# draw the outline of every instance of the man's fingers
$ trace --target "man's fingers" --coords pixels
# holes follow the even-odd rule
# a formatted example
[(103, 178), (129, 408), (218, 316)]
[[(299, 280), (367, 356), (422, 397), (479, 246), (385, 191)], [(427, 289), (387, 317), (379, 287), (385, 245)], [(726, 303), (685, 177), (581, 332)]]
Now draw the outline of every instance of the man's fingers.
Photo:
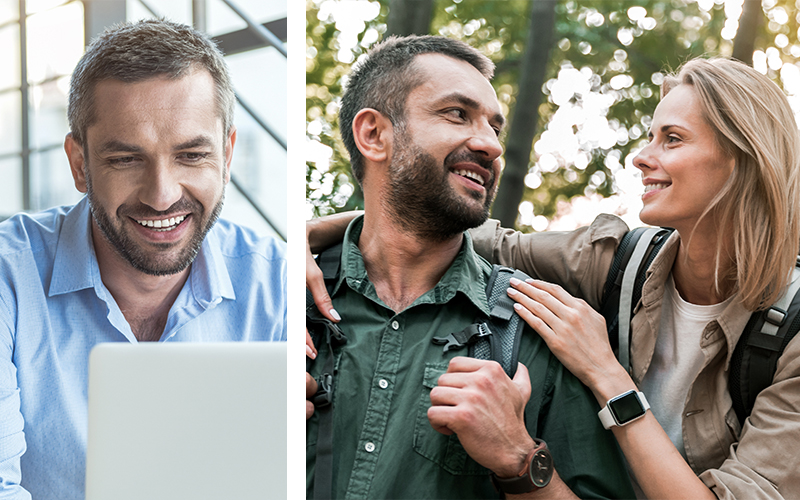
[(306, 395), (307, 399), (314, 396), (317, 391), (317, 383), (315, 379), (306, 371)]
[(310, 401), (306, 400), (306, 419), (308, 420), (313, 414), (315, 410), (314, 404)]
[(524, 364), (518, 362), (517, 370), (512, 381), (519, 389), (525, 403), (527, 404), (531, 393), (531, 386), (528, 369)]
[(451, 407), (443, 406), (433, 406), (428, 409), (427, 414), (430, 424), (436, 431), (446, 435), (452, 435), (454, 432), (448, 427), (448, 423), (453, 419), (453, 410)]

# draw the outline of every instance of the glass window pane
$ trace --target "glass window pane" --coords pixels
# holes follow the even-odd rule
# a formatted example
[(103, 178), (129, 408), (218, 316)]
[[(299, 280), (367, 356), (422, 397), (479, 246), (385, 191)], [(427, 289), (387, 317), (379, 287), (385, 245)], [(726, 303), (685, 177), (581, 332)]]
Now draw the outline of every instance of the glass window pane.
[[(246, 28), (246, 23), (221, 0), (207, 0), (207, 31), (214, 36)], [(252, 20), (258, 23), (263, 23), (287, 17), (287, 0), (234, 0), (234, 4)]]
[(0, 136), (2, 139), (0, 142), (0, 155), (15, 152), (19, 152), (22, 150), (21, 141), (21, 96), (19, 91), (13, 91), (0, 93)]
[(4, 180), (0, 185), (0, 219), (5, 219), (22, 210), (22, 186), (21, 163), (20, 157), (13, 157), (0, 160), (0, 175)]
[[(163, 0), (153, 1), (151, 0), (146, 3), (155, 10), (157, 16), (162, 16), (172, 21), (192, 25), (192, 0)], [(131, 21), (153, 18), (155, 16), (137, 0), (126, 0), (127, 21)]]
[[(235, 121), (237, 129), (237, 140), (234, 151), (231, 170), (243, 187), (267, 214), (273, 223), (285, 234), (287, 193), (287, 158), (286, 151), (265, 132), (241, 107), (237, 106)], [(286, 99), (275, 99), (282, 102)]]
[[(287, 62), (285, 57), (272, 47), (250, 51), (226, 57), (236, 92), (268, 125), (286, 140), (286, 134), (287, 108), (286, 104), (287, 86)], [(238, 109), (237, 113), (246, 114), (243, 109)]]
[(66, 114), (69, 77), (63, 77), (61, 79), (30, 87), (30, 139), (31, 149), (48, 147), (54, 144), (62, 144), (65, 136), (69, 130)]
[(59, 6), (66, 3), (67, 0), (26, 0), (26, 10), (29, 15), (45, 11)]
[(38, 82), (55, 76), (70, 75), (84, 51), (84, 27), (83, 8), (81, 2), (74, 2), (67, 5), (28, 17), (28, 82)]
[(10, 88), (19, 88), (21, 83), (20, 74), (19, 24), (13, 24), (0, 29), (0, 45), (3, 49), (0, 52), (0, 68), (3, 68), (0, 72), (0, 90)]
[(19, 20), (18, 11), (19, 4), (18, 0), (0, 0), (0, 24), (5, 23), (11, 21)]
[(76, 203), (83, 196), (74, 186), (67, 158), (62, 148), (58, 147), (41, 153), (32, 154), (30, 163), (31, 171), (31, 211), (39, 211), (54, 206)]

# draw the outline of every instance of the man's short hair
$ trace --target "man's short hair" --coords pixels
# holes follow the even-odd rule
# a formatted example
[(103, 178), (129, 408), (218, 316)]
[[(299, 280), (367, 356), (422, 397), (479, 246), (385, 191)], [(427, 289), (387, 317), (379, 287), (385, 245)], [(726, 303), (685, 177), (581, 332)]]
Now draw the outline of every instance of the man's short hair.
[(494, 70), (494, 63), (474, 48), (463, 42), (439, 36), (412, 36), (390, 37), (370, 50), (366, 58), (358, 63), (350, 75), (339, 113), (340, 132), (345, 146), (349, 153), (352, 170), (359, 184), (363, 181), (364, 173), (363, 157), (355, 144), (352, 128), (354, 118), (361, 109), (372, 108), (389, 118), (394, 126), (403, 126), (406, 100), (411, 91), (423, 83), (420, 73), (412, 63), (417, 55), (432, 53), (444, 55), (469, 63), (488, 79), (492, 78)]
[(222, 54), (214, 42), (202, 33), (188, 26), (161, 19), (152, 19), (112, 26), (93, 39), (72, 75), (68, 100), (68, 119), (73, 138), (85, 147), (86, 131), (94, 120), (94, 91), (97, 84), (104, 80), (116, 80), (132, 83), (156, 77), (181, 78), (197, 68), (206, 69), (211, 75), (215, 83), (218, 112), (223, 122), (223, 129), (227, 137), (232, 125), (235, 102), (235, 96), (227, 67)]

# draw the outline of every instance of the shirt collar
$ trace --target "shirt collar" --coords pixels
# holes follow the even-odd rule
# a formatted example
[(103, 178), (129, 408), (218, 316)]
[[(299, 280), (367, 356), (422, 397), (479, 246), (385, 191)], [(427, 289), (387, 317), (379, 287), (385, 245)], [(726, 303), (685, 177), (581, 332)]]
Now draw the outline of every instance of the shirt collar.
[[(100, 273), (94, 250), (91, 229), (91, 217), (88, 196), (84, 198), (68, 211), (60, 231), (49, 290), (49, 297), (95, 287), (100, 281)], [(234, 300), (235, 296), (231, 279), (226, 266), (219, 239), (213, 229), (208, 233), (192, 265), (188, 281), (191, 285), (194, 298), (204, 307), (220, 302), (223, 298)]]
[[(425, 303), (443, 304), (448, 302), (459, 292), (466, 296), (482, 312), (488, 316), (490, 311), (486, 295), (486, 284), (490, 265), (474, 251), (472, 239), (465, 231), (461, 247), (453, 262), (435, 287), (416, 300), (414, 305)], [(345, 234), (343, 243), (340, 275), (333, 290), (334, 295), (346, 279), (353, 289), (365, 294), (367, 288), (374, 289), (368, 278), (362, 255), (357, 245), (363, 226), (363, 215), (351, 221)]]
[(94, 287), (94, 275), (100, 276), (92, 243), (90, 219), (90, 211), (88, 198), (84, 197), (81, 201), (71, 208), (67, 213), (60, 229), (48, 296), (53, 296)]

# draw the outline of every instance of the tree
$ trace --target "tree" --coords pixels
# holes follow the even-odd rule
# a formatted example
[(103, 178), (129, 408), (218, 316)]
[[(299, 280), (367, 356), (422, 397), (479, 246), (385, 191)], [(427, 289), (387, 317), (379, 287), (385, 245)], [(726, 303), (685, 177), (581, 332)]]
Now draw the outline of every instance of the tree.
[[(494, 84), (501, 106), (512, 123), (503, 139), (507, 145), (501, 189), (516, 187), (516, 194), (500, 194), (494, 211), (508, 223), (516, 218), (515, 205), (528, 209), (517, 222), (522, 229), (529, 230), (533, 214), (553, 219), (570, 201), (583, 197), (603, 198), (617, 194), (625, 165), (644, 142), (664, 74), (691, 57), (702, 55), (730, 55), (750, 37), (754, 66), (783, 85), (791, 99), (800, 101), (800, 69), (794, 64), (799, 56), (797, 6), (790, 0), (745, 0), (743, 15), (731, 1), (724, 5), (721, 0), (485, 0), (431, 0), (433, 8), (428, 32), (462, 39), (491, 58), (497, 66)], [(307, 162), (309, 215), (349, 209), (362, 203), (356, 184), (351, 180), (343, 148), (337, 139), (336, 118), (338, 99), (351, 64), (382, 36), (389, 32), (390, 13), (420, 4), (420, 0), (386, 0), (357, 3), (373, 7), (373, 15), (354, 28), (331, 14), (333, 0), (309, 0), (307, 4), (307, 119), (310, 151), (324, 151), (326, 160)], [(528, 61), (527, 57), (546, 53), (530, 20), (544, 21), (533, 9), (555, 6), (551, 22), (553, 46), (545, 63)], [(419, 26), (390, 28), (399, 33), (423, 30)], [(533, 52), (525, 49), (531, 39), (536, 39)], [(747, 33), (753, 20), (756, 26), (755, 35)]]
[(524, 179), (528, 172), (533, 139), (538, 129), (539, 115), (538, 110), (543, 97), (541, 90), (543, 84), (553, 42), (556, 0), (540, 0), (531, 2), (529, 35), (526, 44), (519, 79), (517, 101), (507, 137), (505, 155), (506, 164), (492, 211), (493, 216), (508, 228), (515, 224), (524, 190)]
[(391, 0), (389, 7), (389, 12), (387, 18), (387, 35), (397, 35), (401, 36), (415, 34), (422, 35), (429, 34), (433, 8), (433, 0)]

